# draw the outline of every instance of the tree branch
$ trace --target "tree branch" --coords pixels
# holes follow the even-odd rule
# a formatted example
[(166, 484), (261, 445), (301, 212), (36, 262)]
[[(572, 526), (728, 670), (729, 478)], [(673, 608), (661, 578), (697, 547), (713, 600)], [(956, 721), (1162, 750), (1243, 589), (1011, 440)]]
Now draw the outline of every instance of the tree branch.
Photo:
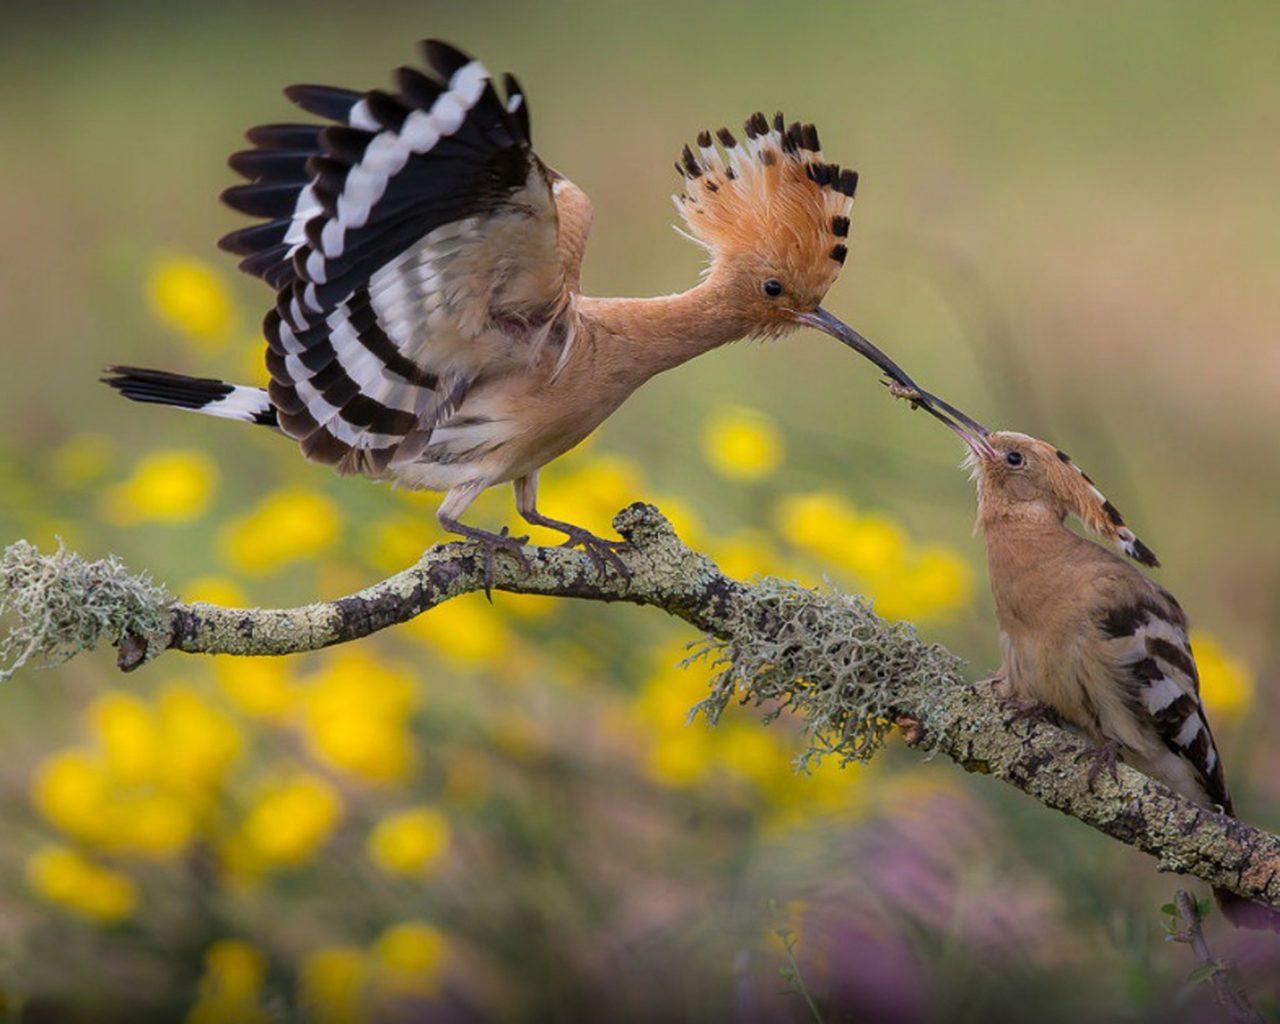
[[(992, 775), (1091, 827), (1156, 858), (1160, 869), (1188, 874), (1280, 909), (1280, 837), (1196, 805), (1122, 764), (1115, 780), (1103, 774), (1092, 788), (1077, 760), (1086, 747), (1076, 736), (1046, 723), (1016, 723), (1011, 709), (984, 685), (964, 682), (957, 661), (942, 648), (919, 641), (911, 627), (886, 623), (858, 600), (771, 580), (748, 584), (724, 576), (709, 558), (686, 547), (655, 507), (635, 504), (619, 513), (613, 524), (630, 545), (619, 553), (632, 578), (601, 577), (583, 554), (560, 548), (530, 548), (528, 573), (499, 553), (494, 590), (649, 605), (694, 625), (714, 641), (714, 654), (724, 670), (703, 709), (712, 719), (734, 695), (774, 706), (787, 705), (805, 717), (814, 743), (811, 753), (863, 759), (872, 755), (895, 722), (915, 749), (944, 754), (971, 772)], [(484, 588), (483, 559), (466, 542), (434, 546), (412, 567), (349, 597), (293, 609), (233, 609), (171, 601), (114, 562), (87, 563), (70, 554), (43, 556), (22, 542), (7, 549), (0, 567), (0, 610), (17, 609), (21, 622), (0, 647), (0, 661), (16, 650), (66, 658), (102, 639), (117, 643), (120, 669), (130, 671), (167, 650), (212, 654), (253, 655), (300, 653), (354, 640), (418, 616), (443, 601)], [(100, 611), (89, 621), (82, 611), (88, 597), (67, 587), (111, 594), (128, 612)]]
[(1175, 896), (1174, 906), (1184, 926), (1168, 935), (1166, 940), (1185, 943), (1191, 946), (1200, 965), (1192, 972), (1192, 980), (1208, 980), (1213, 988), (1215, 997), (1230, 1019), (1238, 1024), (1266, 1024), (1265, 1019), (1253, 1007), (1235, 975), (1234, 964), (1213, 958), (1202, 930), (1202, 919), (1199, 908), (1193, 896), (1180, 889)]

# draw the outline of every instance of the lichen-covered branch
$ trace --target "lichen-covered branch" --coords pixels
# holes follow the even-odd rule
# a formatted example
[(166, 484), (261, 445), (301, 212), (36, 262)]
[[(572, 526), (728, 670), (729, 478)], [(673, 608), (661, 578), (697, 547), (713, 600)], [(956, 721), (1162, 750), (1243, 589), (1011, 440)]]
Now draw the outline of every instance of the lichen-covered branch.
[[(1163, 870), (1183, 872), (1280, 909), (1280, 837), (1193, 804), (1124, 765), (1115, 779), (1101, 775), (1092, 787), (1077, 761), (1084, 744), (1062, 729), (1043, 723), (1019, 722), (987, 686), (965, 682), (959, 661), (943, 648), (921, 641), (910, 625), (886, 623), (862, 600), (767, 578), (750, 584), (728, 578), (706, 557), (685, 546), (656, 508), (635, 504), (619, 513), (614, 526), (630, 544), (619, 553), (631, 576), (600, 575), (585, 555), (561, 548), (529, 548), (529, 571), (498, 555), (494, 584), (496, 590), (649, 605), (691, 623), (708, 636), (704, 655), (721, 667), (712, 691), (698, 709), (714, 720), (732, 698), (754, 701), (775, 714), (787, 708), (802, 717), (811, 740), (808, 756), (866, 760), (896, 725), (916, 749), (946, 755), (967, 770), (1000, 778), (1042, 802), (1154, 857)], [(174, 602), (146, 580), (131, 576), (116, 561), (90, 563), (66, 553), (47, 557), (19, 542), (0, 558), (0, 613), (16, 614), (17, 622), (0, 646), (0, 669), (39, 657), (61, 660), (104, 640), (118, 645), (118, 664), (126, 672), (169, 650), (240, 655), (287, 654), (348, 642), (410, 619), (451, 598), (485, 588), (483, 560), (469, 544), (453, 543), (431, 548), (416, 565), (348, 598), (291, 609), (238, 609)]]

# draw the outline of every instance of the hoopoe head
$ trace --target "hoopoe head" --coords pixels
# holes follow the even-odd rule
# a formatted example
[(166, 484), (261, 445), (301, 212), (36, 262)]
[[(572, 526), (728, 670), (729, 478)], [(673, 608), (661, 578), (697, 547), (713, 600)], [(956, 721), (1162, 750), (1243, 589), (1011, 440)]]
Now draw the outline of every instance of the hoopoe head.
[(773, 337), (806, 323), (830, 331), (827, 326), (811, 322), (822, 300), (837, 277), (846, 258), (851, 209), (858, 175), (824, 160), (814, 125), (795, 123), (787, 126), (780, 112), (771, 124), (758, 112), (745, 121), (745, 139), (740, 141), (727, 129), (699, 134), (696, 151), (687, 145), (675, 167), (684, 179), (684, 191), (673, 197), (690, 236), (710, 253), (709, 274), (722, 285), (728, 300), (753, 336)]
[(970, 453), (965, 462), (976, 480), (979, 494), (980, 521), (991, 521), (1004, 512), (1018, 512), (1018, 507), (1037, 504), (1048, 509), (1061, 521), (1073, 514), (1084, 527), (1135, 561), (1148, 566), (1160, 565), (1155, 555), (1126, 525), (1119, 511), (1100, 491), (1089, 476), (1079, 469), (1065, 452), (1042, 440), (1012, 431), (990, 432), (977, 439), (962, 428), (956, 431), (969, 443)]

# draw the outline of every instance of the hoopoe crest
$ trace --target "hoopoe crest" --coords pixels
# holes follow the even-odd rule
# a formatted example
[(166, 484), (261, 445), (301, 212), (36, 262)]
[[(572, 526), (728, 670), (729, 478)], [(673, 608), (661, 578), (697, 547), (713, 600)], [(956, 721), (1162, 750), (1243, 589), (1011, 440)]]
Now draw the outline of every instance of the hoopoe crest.
[(858, 174), (824, 160), (815, 125), (794, 122), (788, 126), (781, 112), (775, 115), (771, 128), (763, 113), (755, 113), (744, 123), (745, 142), (741, 142), (726, 128), (698, 135), (697, 154), (687, 145), (675, 167), (685, 180), (684, 191), (673, 197), (690, 237), (709, 251), (711, 273), (718, 264), (749, 268), (749, 276), (762, 284), (773, 281), (783, 289), (779, 294), (763, 293), (760, 333), (775, 325), (777, 332), (797, 325), (784, 311), (816, 308), (836, 279), (848, 253), (847, 241)]

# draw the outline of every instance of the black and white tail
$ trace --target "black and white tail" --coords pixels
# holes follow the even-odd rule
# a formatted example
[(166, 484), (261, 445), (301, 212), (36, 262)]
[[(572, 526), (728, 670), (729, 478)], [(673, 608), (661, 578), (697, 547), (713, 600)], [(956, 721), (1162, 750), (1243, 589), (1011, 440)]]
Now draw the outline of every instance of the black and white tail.
[(210, 415), (264, 425), (278, 427), (277, 413), (264, 388), (236, 385), (212, 378), (199, 378), (164, 371), (125, 366), (108, 367), (102, 381), (132, 401), (173, 406)]

